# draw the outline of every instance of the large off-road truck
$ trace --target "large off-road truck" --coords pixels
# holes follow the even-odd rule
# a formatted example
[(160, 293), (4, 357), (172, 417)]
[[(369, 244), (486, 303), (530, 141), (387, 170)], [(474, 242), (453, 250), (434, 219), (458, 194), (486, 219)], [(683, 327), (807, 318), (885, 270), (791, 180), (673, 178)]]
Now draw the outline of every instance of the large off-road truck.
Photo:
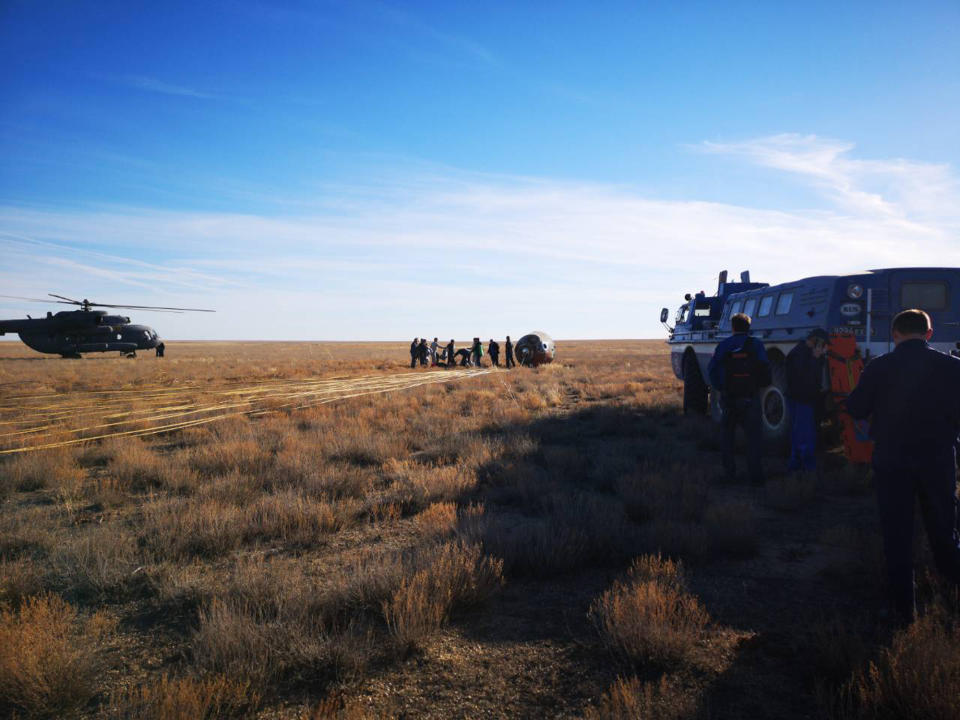
[(779, 443), (788, 437), (790, 421), (785, 400), (785, 359), (788, 352), (814, 328), (822, 328), (831, 333), (852, 333), (865, 360), (890, 351), (893, 346), (890, 330), (892, 318), (903, 309), (920, 308), (930, 314), (934, 326), (931, 345), (944, 352), (956, 351), (960, 344), (960, 268), (890, 268), (850, 275), (810, 277), (774, 286), (751, 282), (749, 272), (741, 273), (740, 282), (727, 282), (727, 271), (720, 273), (716, 294), (708, 297), (703, 291), (686, 295), (670, 327), (668, 308), (662, 309), (660, 319), (668, 328), (673, 372), (684, 382), (683, 403), (684, 413), (710, 414), (718, 421), (722, 415), (718, 394), (709, 387), (707, 368), (717, 344), (731, 334), (730, 318), (741, 311), (752, 318), (751, 333), (763, 341), (772, 367), (773, 383), (761, 391), (764, 431), (768, 440)]

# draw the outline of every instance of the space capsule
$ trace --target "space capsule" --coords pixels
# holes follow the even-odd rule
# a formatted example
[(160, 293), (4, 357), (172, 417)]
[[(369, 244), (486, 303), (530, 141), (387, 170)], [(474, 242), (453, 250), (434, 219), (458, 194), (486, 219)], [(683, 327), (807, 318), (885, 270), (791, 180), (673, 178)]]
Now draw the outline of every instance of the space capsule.
[(549, 363), (554, 360), (556, 351), (553, 339), (543, 331), (533, 331), (520, 338), (516, 343), (514, 351), (517, 363), (524, 366), (535, 367), (539, 365)]

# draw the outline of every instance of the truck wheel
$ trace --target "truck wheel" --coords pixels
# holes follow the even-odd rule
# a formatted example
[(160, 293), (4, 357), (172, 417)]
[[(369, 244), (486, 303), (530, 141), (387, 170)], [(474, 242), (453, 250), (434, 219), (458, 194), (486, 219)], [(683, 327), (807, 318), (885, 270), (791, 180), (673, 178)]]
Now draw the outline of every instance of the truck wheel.
[(785, 395), (786, 383), (786, 371), (783, 361), (771, 360), (772, 384), (760, 391), (764, 437), (769, 444), (781, 451), (789, 447), (791, 420), (789, 414)]
[(703, 415), (707, 413), (708, 407), (708, 387), (704, 381), (695, 355), (689, 353), (684, 356), (683, 363), (683, 378), (684, 382), (683, 403), (683, 414), (692, 414)]

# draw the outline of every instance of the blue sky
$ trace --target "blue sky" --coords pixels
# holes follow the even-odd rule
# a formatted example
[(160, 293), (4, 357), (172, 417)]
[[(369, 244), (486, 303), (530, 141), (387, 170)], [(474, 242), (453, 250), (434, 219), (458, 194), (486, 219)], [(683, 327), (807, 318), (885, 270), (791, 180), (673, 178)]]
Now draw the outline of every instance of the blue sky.
[[(708, 289), (719, 269), (751, 269), (755, 278), (771, 281), (890, 265), (960, 264), (960, 126), (960, 6), (956, 3), (626, 3), (126, 2), (70, 3), (9, 1), (0, 6), (0, 280), (4, 294), (35, 296), (50, 292), (114, 302), (214, 307), (218, 316), (146, 316), (166, 337), (190, 339), (398, 339), (416, 335), (501, 336), (540, 327), (559, 337), (661, 337), (657, 314), (689, 290)], [(0, 316), (12, 317), (46, 308), (3, 299)]]

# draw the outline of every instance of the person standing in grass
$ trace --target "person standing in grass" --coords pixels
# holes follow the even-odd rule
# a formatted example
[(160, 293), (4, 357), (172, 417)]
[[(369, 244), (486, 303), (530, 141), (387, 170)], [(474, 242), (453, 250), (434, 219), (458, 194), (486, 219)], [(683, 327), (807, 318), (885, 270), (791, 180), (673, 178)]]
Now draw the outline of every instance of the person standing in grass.
[(488, 346), (488, 352), (492, 363), (494, 367), (499, 367), (499, 352), (500, 350), (499, 345), (494, 339), (490, 339)]
[(448, 368), (455, 366), (455, 346), (454, 341), (452, 338), (447, 345), (445, 351), (446, 362)]
[(437, 336), (435, 337), (432, 342), (430, 346), (430, 354), (431, 366), (436, 366), (438, 361), (438, 349), (439, 345)]
[(514, 367), (514, 347), (509, 335), (507, 335), (505, 343), (505, 365), (507, 369)]
[(419, 361), (421, 367), (426, 367), (428, 360), (429, 349), (428, 347), (426, 338), (421, 338), (419, 346), (418, 344), (417, 353)]
[(751, 482), (760, 485), (764, 483), (762, 467), (762, 411), (759, 394), (760, 389), (771, 383), (771, 369), (763, 343), (750, 335), (751, 318), (742, 312), (731, 317), (732, 335), (719, 343), (708, 367), (708, 373), (712, 386), (720, 392), (721, 406), (723, 412), (721, 445), (724, 475), (726, 482), (733, 482), (736, 477), (734, 446), (737, 425), (742, 426), (746, 435), (748, 468)]
[(472, 357), (474, 366), (481, 367), (481, 360), (483, 353), (483, 349), (482, 344), (478, 337), (474, 337), (473, 344), (471, 350)]
[(419, 338), (415, 337), (410, 347), (411, 364), (410, 365), (411, 368), (415, 368), (417, 362), (419, 351)]
[(930, 317), (921, 309), (908, 309), (898, 314), (891, 325), (894, 350), (871, 361), (865, 368), (857, 385), (846, 400), (847, 410), (854, 419), (870, 419), (870, 433), (875, 443), (872, 461), (892, 605), (900, 620), (908, 622), (915, 617), (915, 596), (912, 546), (915, 498), (919, 499), (921, 514), (937, 568), (956, 587), (960, 587), (960, 530), (957, 526), (956, 467), (955, 445), (960, 429), (960, 360), (935, 350), (928, 343), (933, 331)]
[(807, 471), (815, 472), (817, 468), (816, 453), (817, 430), (816, 407), (820, 399), (823, 379), (823, 366), (822, 359), (829, 343), (829, 337), (825, 330), (818, 328), (813, 330), (789, 352), (786, 358), (786, 391), (787, 405), (791, 420), (791, 452), (787, 469), (792, 472)]

